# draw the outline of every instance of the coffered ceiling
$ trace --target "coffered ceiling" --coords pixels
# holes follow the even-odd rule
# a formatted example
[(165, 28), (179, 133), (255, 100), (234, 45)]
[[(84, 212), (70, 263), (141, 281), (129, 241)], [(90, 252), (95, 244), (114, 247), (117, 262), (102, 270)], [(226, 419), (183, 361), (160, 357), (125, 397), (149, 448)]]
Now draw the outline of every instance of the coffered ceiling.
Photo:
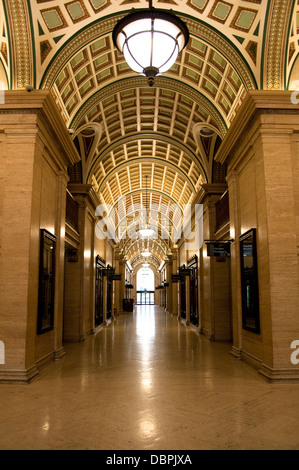
[[(247, 92), (252, 89), (286, 89), (296, 79), (299, 36), (299, 4), (294, 0), (157, 0), (152, 3), (156, 8), (171, 9), (186, 22), (190, 32), (190, 42), (170, 70), (156, 79), (153, 87), (148, 86), (146, 79), (131, 71), (113, 45), (112, 32), (116, 22), (133, 8), (148, 8), (148, 1), (120, 0), (2, 0), (0, 10), (0, 79), (4, 88), (19, 89), (31, 84), (35, 89), (47, 89), (51, 91), (66, 125), (70, 129), (82, 158), (82, 165), (69, 171), (74, 181), (92, 184), (110, 213), (115, 214), (115, 227), (123, 226), (125, 218), (120, 212), (120, 206), (134, 212), (125, 219), (129, 226), (136, 226), (138, 208), (145, 202), (145, 179), (148, 175), (148, 189), (151, 220), (163, 231), (163, 223), (154, 215), (160, 211), (169, 217), (169, 240), (163, 244), (158, 239), (151, 242), (154, 264), (158, 265), (172, 247), (172, 207), (177, 207), (182, 215), (186, 205), (193, 202), (202, 183), (222, 182), (225, 178), (225, 169), (216, 164), (213, 158), (234, 118)], [(125, 250), (131, 263), (139, 263), (143, 241), (127, 239)]]

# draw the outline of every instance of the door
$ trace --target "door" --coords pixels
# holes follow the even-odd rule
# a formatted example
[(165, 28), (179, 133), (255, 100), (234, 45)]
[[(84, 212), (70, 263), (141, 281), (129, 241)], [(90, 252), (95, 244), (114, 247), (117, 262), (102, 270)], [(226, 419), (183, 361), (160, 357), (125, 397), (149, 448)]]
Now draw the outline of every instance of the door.
[(184, 275), (181, 279), (181, 287), (180, 291), (181, 301), (181, 318), (186, 319), (186, 278)]
[(200, 325), (199, 324), (199, 320), (198, 297), (198, 259), (196, 255), (188, 261), (188, 267), (190, 270), (190, 322), (196, 326)]
[(95, 297), (95, 328), (103, 323), (103, 270), (105, 266), (105, 261), (103, 260), (98, 256), (96, 260), (96, 274)]
[(154, 305), (155, 294), (154, 291), (137, 291), (137, 305)]

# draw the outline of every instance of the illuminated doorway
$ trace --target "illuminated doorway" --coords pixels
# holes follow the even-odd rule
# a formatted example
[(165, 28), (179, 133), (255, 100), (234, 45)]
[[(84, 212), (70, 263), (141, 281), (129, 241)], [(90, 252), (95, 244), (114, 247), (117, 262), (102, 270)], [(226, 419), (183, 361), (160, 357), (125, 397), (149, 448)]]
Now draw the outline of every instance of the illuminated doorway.
[(155, 276), (153, 271), (149, 268), (141, 268), (137, 274), (137, 305), (155, 305)]

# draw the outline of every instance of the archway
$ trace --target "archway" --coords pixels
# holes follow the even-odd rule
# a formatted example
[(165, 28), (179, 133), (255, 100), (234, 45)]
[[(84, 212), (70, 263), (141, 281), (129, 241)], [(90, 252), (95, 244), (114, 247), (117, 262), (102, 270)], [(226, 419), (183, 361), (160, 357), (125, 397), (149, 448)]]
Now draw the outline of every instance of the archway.
[(137, 277), (137, 305), (154, 305), (155, 301), (155, 277), (154, 273), (152, 269), (148, 267), (144, 267), (138, 270)]

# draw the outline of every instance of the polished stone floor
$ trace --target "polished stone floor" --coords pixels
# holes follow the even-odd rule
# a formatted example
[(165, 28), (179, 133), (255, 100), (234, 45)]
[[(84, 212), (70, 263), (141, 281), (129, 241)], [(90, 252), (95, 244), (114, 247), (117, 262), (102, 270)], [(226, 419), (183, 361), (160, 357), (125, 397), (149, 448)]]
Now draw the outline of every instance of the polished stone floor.
[(148, 450), (299, 449), (299, 385), (268, 384), (254, 369), (235, 359), (230, 353), (230, 345), (223, 343), (211, 343), (204, 337), (200, 336), (157, 307), (139, 307), (135, 313), (120, 316), (112, 323), (82, 344), (69, 344), (65, 346), (66, 354), (63, 360), (51, 364), (42, 370), (40, 377), (29, 385), (0, 385), (0, 450), (45, 449)]

